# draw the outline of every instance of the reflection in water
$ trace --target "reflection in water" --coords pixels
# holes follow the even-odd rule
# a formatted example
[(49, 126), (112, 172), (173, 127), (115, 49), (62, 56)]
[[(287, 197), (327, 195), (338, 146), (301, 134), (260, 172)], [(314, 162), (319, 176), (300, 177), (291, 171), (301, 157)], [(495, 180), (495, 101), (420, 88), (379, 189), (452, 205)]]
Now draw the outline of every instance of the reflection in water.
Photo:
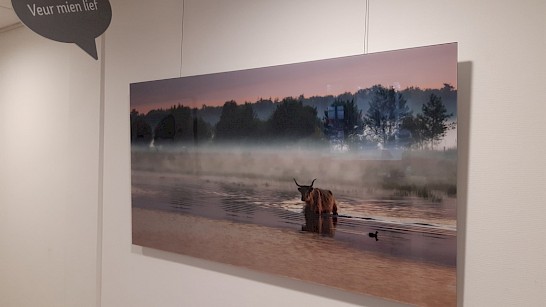
[(249, 199), (253, 199), (255, 196), (255, 191), (251, 188), (243, 188), (235, 187), (223, 184), (221, 187), (224, 196), (220, 200), (220, 207), (224, 210), (227, 217), (231, 217), (235, 220), (252, 221), (256, 211), (256, 206), (251, 202), (249, 202)]
[[(133, 208), (133, 243), (140, 245), (256, 270), (343, 289), (423, 306), (455, 306), (456, 273), (455, 266), (430, 265), (421, 261), (407, 261), (399, 257), (385, 256), (372, 252), (354, 248), (338, 242), (338, 237), (343, 236), (342, 217), (338, 217), (339, 223), (335, 238), (323, 237), (314, 233), (303, 233), (289, 229), (266, 227), (250, 223), (233, 223), (229, 221), (197, 217), (193, 215)], [(379, 246), (389, 241), (386, 232), (381, 230), (382, 239), (378, 242), (370, 242), (366, 231), (361, 239), (361, 245)], [(298, 216), (303, 220), (301, 211)]]
[(303, 211), (305, 220), (305, 223), (300, 230), (317, 233), (325, 236), (334, 237), (335, 232), (335, 228), (337, 224), (337, 215), (325, 214), (319, 214), (310, 209), (310, 206), (305, 206)]
[[(374, 252), (386, 255), (450, 266), (456, 266), (456, 232), (447, 225), (439, 224), (443, 219), (449, 219), (448, 205), (438, 204), (427, 205), (416, 199), (398, 199), (390, 201), (352, 197), (342, 192), (335, 193), (341, 214), (337, 216), (325, 213), (321, 216), (314, 212), (304, 211), (306, 204), (301, 202), (299, 193), (294, 193), (292, 186), (283, 187), (254, 182), (212, 177), (199, 177), (182, 175), (156, 174), (145, 172), (134, 172), (132, 176), (132, 207), (175, 212), (217, 220), (227, 220), (238, 223), (253, 224), (279, 229), (289, 229), (319, 234), (334, 239), (328, 243), (357, 250)], [(420, 211), (433, 211), (441, 218), (430, 218), (419, 214), (418, 219), (406, 214), (407, 211), (417, 215)], [(374, 236), (376, 231), (381, 232), (381, 240)], [(380, 242), (371, 242), (374, 238)], [(416, 209), (411, 212), (410, 207)]]

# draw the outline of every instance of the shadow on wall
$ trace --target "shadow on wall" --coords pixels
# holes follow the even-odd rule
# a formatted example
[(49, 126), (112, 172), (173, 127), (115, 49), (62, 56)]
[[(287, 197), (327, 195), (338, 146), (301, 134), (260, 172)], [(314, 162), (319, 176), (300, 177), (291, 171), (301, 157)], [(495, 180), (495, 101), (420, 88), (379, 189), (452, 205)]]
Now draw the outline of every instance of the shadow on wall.
[(457, 292), (457, 301), (459, 306), (463, 305), (464, 294), (465, 266), (465, 261), (464, 256), (466, 253), (466, 231), (468, 188), (469, 157), (471, 106), (472, 66), (472, 62), (458, 62), (458, 96), (457, 100), (458, 110), (458, 134), (457, 136), (458, 144), (457, 195)]

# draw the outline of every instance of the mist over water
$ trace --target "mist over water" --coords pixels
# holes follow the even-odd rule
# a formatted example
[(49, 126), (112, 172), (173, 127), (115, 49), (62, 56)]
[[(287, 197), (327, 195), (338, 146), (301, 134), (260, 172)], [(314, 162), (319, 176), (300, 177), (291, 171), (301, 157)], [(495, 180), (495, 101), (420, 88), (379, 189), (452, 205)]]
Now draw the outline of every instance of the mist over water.
[[(326, 151), (322, 148), (315, 148), (292, 146), (203, 146), (198, 148), (188, 147), (177, 147), (154, 149), (134, 147), (132, 153), (132, 198), (134, 207), (176, 212), (223, 220), (292, 229), (297, 232), (304, 228), (306, 222), (302, 213), (304, 205), (293, 178), (300, 184), (308, 185), (316, 178), (314, 186), (332, 191), (337, 201), (340, 214), (332, 237), (345, 244), (362, 248), (361, 241), (370, 232), (379, 230), (381, 234), (381, 245), (365, 245), (366, 249), (389, 254), (395, 253), (409, 258), (422, 259), (436, 263), (455, 265), (456, 198), (441, 191), (433, 191), (442, 197), (427, 199), (399, 189), (388, 189), (396, 182), (401, 187), (408, 185), (426, 185), (438, 181), (456, 180), (456, 161), (449, 152), (400, 153), (400, 160), (379, 160), (381, 152), (354, 154)], [(411, 246), (425, 246), (428, 251), (416, 250)], [(400, 242), (400, 236), (407, 237)]]
[(338, 192), (348, 192), (356, 194), (382, 195), (386, 186), (397, 185), (433, 186), (448, 185), (456, 185), (456, 171), (457, 157), (456, 150), (444, 151), (405, 151), (401, 149), (377, 149), (352, 152), (339, 152), (328, 146), (288, 145), (275, 144), (270, 146), (266, 145), (184, 146), (176, 146), (159, 148), (133, 147), (132, 154), (132, 170), (141, 170), (202, 176), (207, 175), (231, 178), (272, 185), (287, 185), (293, 187), (293, 177), (301, 184), (310, 184), (313, 179), (317, 179), (315, 186), (322, 187)]

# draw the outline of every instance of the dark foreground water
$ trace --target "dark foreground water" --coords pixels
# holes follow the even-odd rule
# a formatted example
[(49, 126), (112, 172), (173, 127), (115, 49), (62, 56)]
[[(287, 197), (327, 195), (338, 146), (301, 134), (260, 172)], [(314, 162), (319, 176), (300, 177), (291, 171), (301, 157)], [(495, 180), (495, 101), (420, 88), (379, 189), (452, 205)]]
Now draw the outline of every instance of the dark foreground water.
[[(368, 251), (387, 256), (452, 267), (456, 266), (455, 200), (450, 198), (442, 203), (431, 203), (415, 198), (372, 198), (364, 194), (346, 193), (333, 191), (339, 205), (339, 216), (335, 219), (324, 217), (321, 221), (321, 234), (346, 248)], [(205, 176), (177, 175), (170, 173), (147, 172), (132, 170), (132, 207), (174, 212), (209, 218), (286, 229), (305, 234), (302, 229), (311, 230), (317, 227), (309, 227), (312, 221), (306, 220), (302, 211), (303, 205), (295, 185), (289, 183), (281, 184), (253, 181), (248, 179)], [(369, 236), (377, 232), (377, 238)]]

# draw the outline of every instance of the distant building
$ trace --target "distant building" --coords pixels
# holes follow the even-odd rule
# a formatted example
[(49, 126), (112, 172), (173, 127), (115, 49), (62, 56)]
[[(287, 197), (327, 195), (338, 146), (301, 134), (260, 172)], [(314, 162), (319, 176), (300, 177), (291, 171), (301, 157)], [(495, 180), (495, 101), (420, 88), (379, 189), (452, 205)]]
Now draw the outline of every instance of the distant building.
[(345, 111), (344, 106), (329, 106), (325, 112), (326, 118), (325, 116), (325, 121), (326, 133), (331, 140), (344, 140), (345, 135), (344, 131), (345, 127)]

